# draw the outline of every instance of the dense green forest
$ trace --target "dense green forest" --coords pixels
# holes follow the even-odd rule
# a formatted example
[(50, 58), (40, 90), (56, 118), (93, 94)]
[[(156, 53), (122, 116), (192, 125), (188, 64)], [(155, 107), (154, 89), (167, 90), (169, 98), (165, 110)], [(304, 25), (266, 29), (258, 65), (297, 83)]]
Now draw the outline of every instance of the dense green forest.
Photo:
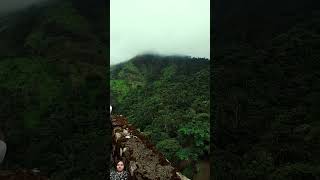
[(320, 44), (320, 20), (319, 11), (314, 11), (314, 6), (308, 2), (297, 1), (283, 2), (265, 1), (259, 6), (257, 0), (248, 6), (230, 0), (226, 2), (220, 2), (219, 11), (216, 15), (216, 30), (214, 34), (215, 38), (213, 48), (214, 58), (211, 68), (212, 92), (212, 126), (213, 130), (211, 158), (213, 179), (220, 180), (315, 180), (320, 179), (320, 125), (319, 121), (320, 79), (320, 53), (318, 45)]
[(143, 54), (135, 57), (126, 62), (117, 65), (111, 66), (111, 75), (110, 82), (112, 101), (116, 114), (121, 114), (127, 117), (129, 121), (148, 137), (155, 146), (160, 151), (186, 175), (192, 177), (200, 160), (208, 159), (209, 149), (210, 129), (209, 114), (210, 104), (209, 79), (210, 75), (209, 66), (210, 60), (203, 58), (195, 58), (180, 56), (165, 56), (149, 54)]
[(39, 6), (34, 6), (1, 17), (0, 26), (1, 31), (0, 38), (0, 129), (4, 134), (8, 149), (2, 169), (12, 170), (17, 169), (27, 169), (38, 168), (45, 175), (52, 179), (103, 179), (108, 171), (107, 164), (110, 152), (109, 148), (111, 141), (109, 135), (110, 130), (108, 126), (106, 109), (108, 96), (107, 75), (108, 71), (106, 59), (107, 36), (105, 6), (105, 1), (79, 1), (66, 0), (62, 1), (55, 1)]

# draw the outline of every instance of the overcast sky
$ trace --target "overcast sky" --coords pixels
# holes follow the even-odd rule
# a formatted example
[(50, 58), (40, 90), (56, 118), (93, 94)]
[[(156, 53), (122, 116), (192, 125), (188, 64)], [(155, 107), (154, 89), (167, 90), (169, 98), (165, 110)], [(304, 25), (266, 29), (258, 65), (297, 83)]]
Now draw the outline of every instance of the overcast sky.
[(198, 57), (210, 57), (210, 0), (111, 0), (110, 35), (110, 48), (111, 64), (115, 64), (129, 59), (138, 54), (146, 52), (153, 52), (168, 55), (174, 54)]

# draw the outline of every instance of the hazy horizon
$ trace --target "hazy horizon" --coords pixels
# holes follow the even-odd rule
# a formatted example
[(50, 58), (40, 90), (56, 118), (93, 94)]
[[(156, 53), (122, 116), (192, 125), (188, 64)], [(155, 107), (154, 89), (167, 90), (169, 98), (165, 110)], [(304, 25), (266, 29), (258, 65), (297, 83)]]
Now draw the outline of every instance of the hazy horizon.
[(210, 0), (165, 0), (161, 1), (149, 0), (110, 0), (111, 9), (110, 28), (110, 64), (115, 64), (126, 61), (137, 55), (145, 53), (153, 53), (163, 55), (179, 55), (195, 57), (201, 57), (210, 59)]

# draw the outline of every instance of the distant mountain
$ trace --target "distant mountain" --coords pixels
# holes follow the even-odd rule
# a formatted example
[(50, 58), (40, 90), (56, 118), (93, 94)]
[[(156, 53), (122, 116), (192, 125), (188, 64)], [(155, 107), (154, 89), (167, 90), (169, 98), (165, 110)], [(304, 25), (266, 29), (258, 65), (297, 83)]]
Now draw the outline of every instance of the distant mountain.
[[(209, 59), (203, 58), (194, 58), (186, 56), (167, 56), (151, 54), (142, 54), (134, 57), (126, 62), (111, 66), (110, 72), (111, 78), (111, 87), (116, 89), (126, 91), (130, 88), (143, 87), (154, 81), (159, 80), (165, 75), (170, 75), (168, 74), (163, 74), (170, 70), (175, 72), (173, 72), (172, 76), (190, 76), (195, 73), (208, 67), (210, 63)], [(122, 88), (118, 88), (119, 84)], [(117, 93), (113, 91), (112, 93)]]
[(210, 94), (209, 85), (210, 71), (209, 67), (210, 63), (209, 59), (203, 58), (195, 58), (184, 56), (166, 56), (150, 54), (143, 54), (135, 57), (123, 63), (112, 66), (110, 70), (111, 77), (110, 81), (112, 101), (116, 113), (125, 115), (131, 123), (132, 123), (151, 139), (158, 149), (186, 175), (192, 178), (194, 174), (199, 173), (195, 171), (196, 164), (207, 157), (209, 150), (210, 119), (209, 116)]

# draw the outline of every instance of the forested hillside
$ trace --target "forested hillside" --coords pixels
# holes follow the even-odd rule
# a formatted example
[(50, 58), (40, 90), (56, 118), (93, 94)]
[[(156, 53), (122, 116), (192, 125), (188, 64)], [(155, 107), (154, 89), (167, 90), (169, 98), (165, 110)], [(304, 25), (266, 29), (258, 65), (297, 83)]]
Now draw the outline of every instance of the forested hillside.
[[(211, 68), (213, 85), (212, 86), (213, 100), (212, 112), (214, 117), (211, 124), (213, 128), (212, 145), (212, 163), (213, 167), (212, 174), (214, 179), (221, 180), (315, 180), (320, 178), (320, 141), (319, 104), (320, 64), (319, 60), (320, 52), (318, 47), (320, 40), (320, 21), (319, 11), (313, 10), (316, 6), (300, 1), (291, 1), (280, 7), (279, 2), (265, 1), (268, 7), (275, 7), (275, 13), (254, 3), (247, 7), (242, 6), (229, 12), (229, 25), (235, 23), (239, 25), (240, 30), (236, 32), (228, 28), (227, 23), (217, 20), (221, 26), (217, 26), (216, 36), (219, 41), (215, 42), (214, 49), (215, 58)], [(281, 26), (267, 24), (264, 20), (273, 21), (277, 24), (283, 22)], [(224, 9), (231, 8), (230, 4), (220, 3)], [(219, 17), (228, 17), (220, 10)], [(247, 11), (258, 16), (246, 16)], [(276, 13), (283, 13), (280, 19)], [(231, 14), (236, 11), (237, 16)], [(224, 45), (220, 46), (222, 39)]]
[(127, 117), (130, 122), (147, 136), (148, 136), (157, 149), (163, 153), (173, 163), (182, 170), (183, 174), (192, 177), (196, 171), (197, 163), (201, 160), (208, 159), (209, 149), (210, 128), (209, 115), (210, 102), (209, 91), (209, 78), (210, 74), (209, 67), (210, 60), (202, 58), (195, 58), (179, 56), (166, 56), (147, 54), (143, 54), (135, 57), (124, 63), (112, 66), (110, 83), (111, 89), (112, 103), (115, 108), (115, 114), (121, 114)]
[(0, 27), (1, 31), (0, 38), (0, 97), (1, 101), (0, 110), (0, 129), (4, 134), (8, 149), (2, 169), (10, 170), (38, 168), (42, 174), (52, 179), (103, 179), (105, 175), (110, 151), (108, 147), (111, 142), (106, 132), (111, 132), (111, 127), (106, 127), (106, 108), (108, 95), (106, 81), (108, 72), (105, 52), (107, 32), (105, 27), (106, 23), (105, 5), (103, 1), (96, 1), (92, 2), (65, 0), (63, 1), (51, 1), (48, 5), (38, 6), (33, 6), (18, 12), (14, 12), (1, 18)]

